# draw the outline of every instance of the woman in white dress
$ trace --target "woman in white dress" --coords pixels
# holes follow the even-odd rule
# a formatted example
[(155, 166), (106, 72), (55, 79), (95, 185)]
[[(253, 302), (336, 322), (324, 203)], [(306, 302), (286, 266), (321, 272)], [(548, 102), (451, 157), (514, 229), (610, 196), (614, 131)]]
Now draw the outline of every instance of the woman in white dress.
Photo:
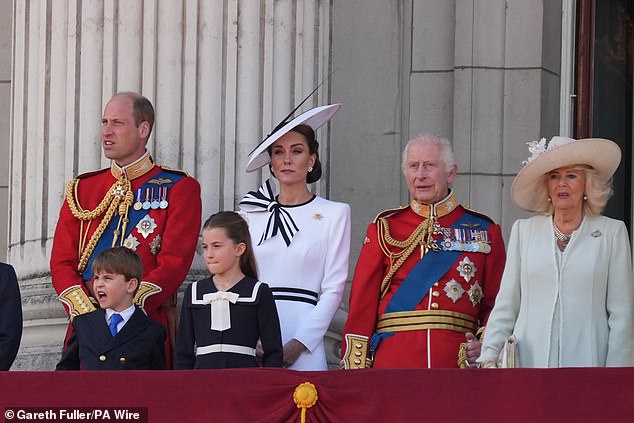
[(341, 302), (347, 277), (350, 240), (350, 207), (346, 204), (327, 200), (312, 193), (307, 185), (320, 179), (321, 173), (315, 130), (331, 118), (341, 105), (336, 104), (314, 108), (281, 125), (250, 154), (246, 171), (253, 171), (267, 164), (280, 185), (278, 195), (273, 181), (267, 180), (258, 191), (249, 192), (240, 202), (240, 208), (246, 215), (253, 242), (260, 278), (270, 286), (274, 296), (280, 319), (285, 367), (297, 370), (327, 370), (324, 336)]
[(624, 222), (600, 215), (612, 193), (612, 176), (620, 163), (621, 153), (617, 144), (605, 139), (573, 139), (555, 136), (549, 143), (545, 139), (528, 143), (532, 155), (515, 179), (511, 190), (514, 201), (520, 208), (539, 214), (529, 219), (519, 219), (513, 226), (508, 247), (507, 260), (499, 292), (487, 325), (479, 361), (483, 367), (495, 367), (506, 339), (510, 335), (515, 336), (520, 367), (634, 366), (634, 293), (629, 238)]

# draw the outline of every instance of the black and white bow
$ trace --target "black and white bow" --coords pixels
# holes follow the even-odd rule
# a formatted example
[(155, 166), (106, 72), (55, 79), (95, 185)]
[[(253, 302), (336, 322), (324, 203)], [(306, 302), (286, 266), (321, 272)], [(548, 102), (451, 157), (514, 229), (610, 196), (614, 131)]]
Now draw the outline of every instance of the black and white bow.
[(245, 195), (239, 204), (242, 210), (249, 212), (259, 212), (268, 211), (270, 214), (265, 230), (258, 243), (259, 245), (266, 240), (275, 236), (280, 233), (287, 247), (290, 245), (293, 237), (299, 230), (288, 211), (275, 200), (275, 192), (268, 178), (257, 191), (251, 191)]

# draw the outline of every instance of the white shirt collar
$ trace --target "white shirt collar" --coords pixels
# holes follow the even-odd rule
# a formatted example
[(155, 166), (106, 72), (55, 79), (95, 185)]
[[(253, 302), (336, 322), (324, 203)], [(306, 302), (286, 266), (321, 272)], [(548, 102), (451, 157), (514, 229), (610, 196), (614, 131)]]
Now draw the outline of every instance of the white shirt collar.
[(120, 314), (123, 319), (117, 326), (119, 331), (127, 322), (131, 318), (135, 311), (135, 305), (133, 304), (124, 310), (119, 312), (116, 312), (108, 307), (105, 311), (106, 323), (109, 324), (112, 315), (116, 313)]

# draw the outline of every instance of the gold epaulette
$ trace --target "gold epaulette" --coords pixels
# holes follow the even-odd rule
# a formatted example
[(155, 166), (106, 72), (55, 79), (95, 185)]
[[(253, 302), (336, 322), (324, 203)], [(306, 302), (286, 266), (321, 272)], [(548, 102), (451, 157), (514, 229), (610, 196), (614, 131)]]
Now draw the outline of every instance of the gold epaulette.
[(385, 210), (377, 214), (373, 221), (375, 224), (382, 218), (390, 217), (396, 214), (401, 211), (408, 209), (410, 206), (408, 205), (404, 205), (406, 206), (398, 206), (400, 207)]
[(151, 296), (161, 292), (162, 288), (155, 284), (146, 281), (142, 281), (134, 297), (133, 302), (138, 306), (143, 309), (144, 308), (144, 304), (147, 298)]
[(468, 213), (473, 214), (486, 220), (490, 222), (495, 224), (494, 220), (492, 219), (487, 215), (483, 213), (470, 208), (468, 205), (462, 205), (462, 206)]
[(162, 165), (160, 165), (160, 168), (166, 171), (171, 172), (185, 176), (190, 176), (189, 173), (184, 170), (170, 168), (170, 167)]
[(372, 367), (372, 360), (369, 353), (368, 342), (368, 337), (360, 335), (350, 334), (346, 334), (344, 338), (346, 343), (346, 353), (342, 360), (342, 367), (345, 369), (359, 369)]
[(71, 318), (76, 316), (94, 311), (96, 308), (93, 304), (90, 298), (82, 288), (78, 285), (74, 285), (64, 290), (59, 296), (60, 301), (68, 307), (69, 314)]

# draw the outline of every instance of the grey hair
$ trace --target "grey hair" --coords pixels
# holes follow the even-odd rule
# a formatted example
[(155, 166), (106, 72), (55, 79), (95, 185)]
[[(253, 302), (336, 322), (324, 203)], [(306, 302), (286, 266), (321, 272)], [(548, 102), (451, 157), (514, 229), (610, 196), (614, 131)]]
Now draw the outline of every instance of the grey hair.
[(438, 135), (425, 133), (427, 134), (419, 135), (414, 138), (409, 140), (405, 146), (402, 155), (402, 170), (405, 171), (408, 151), (410, 146), (417, 143), (428, 143), (436, 145), (440, 147), (443, 160), (445, 164), (445, 170), (450, 173), (455, 165), (455, 159), (453, 149), (450, 141), (449, 140)]

